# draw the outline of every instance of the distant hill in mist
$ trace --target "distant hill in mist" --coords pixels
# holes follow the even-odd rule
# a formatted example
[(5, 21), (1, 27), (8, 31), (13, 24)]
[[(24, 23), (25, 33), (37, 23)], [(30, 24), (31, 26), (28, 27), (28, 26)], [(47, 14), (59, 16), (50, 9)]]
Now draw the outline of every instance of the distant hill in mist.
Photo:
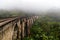
[(60, 22), (60, 9), (54, 8), (53, 9), (49, 9), (47, 12), (46, 16), (49, 17), (54, 18), (52, 19), (59, 20)]
[(4, 18), (15, 17), (20, 16), (18, 17), (25, 16), (31, 16), (36, 14), (32, 13), (26, 12), (19, 10), (0, 10), (0, 19)]

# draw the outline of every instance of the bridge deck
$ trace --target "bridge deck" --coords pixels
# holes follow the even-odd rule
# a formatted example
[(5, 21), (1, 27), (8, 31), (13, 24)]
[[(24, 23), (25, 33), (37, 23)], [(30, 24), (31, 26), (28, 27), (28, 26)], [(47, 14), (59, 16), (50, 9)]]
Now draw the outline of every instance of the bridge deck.
[(0, 22), (0, 26), (10, 21), (11, 20), (7, 20), (1, 23)]
[(8, 18), (6, 19), (1, 19), (0, 22), (0, 27), (5, 24), (9, 22), (10, 21), (14, 20), (16, 18)]

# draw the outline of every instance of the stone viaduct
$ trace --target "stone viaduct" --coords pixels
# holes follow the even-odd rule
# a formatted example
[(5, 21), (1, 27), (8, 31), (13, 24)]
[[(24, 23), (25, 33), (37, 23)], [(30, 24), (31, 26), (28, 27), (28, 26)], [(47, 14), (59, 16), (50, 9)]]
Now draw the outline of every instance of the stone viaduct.
[(32, 25), (37, 18), (38, 20), (38, 16), (30, 16), (28, 17), (17, 17), (1, 25), (0, 26), (0, 40), (23, 40), (24, 37), (29, 37), (30, 35), (30, 29), (32, 26)]

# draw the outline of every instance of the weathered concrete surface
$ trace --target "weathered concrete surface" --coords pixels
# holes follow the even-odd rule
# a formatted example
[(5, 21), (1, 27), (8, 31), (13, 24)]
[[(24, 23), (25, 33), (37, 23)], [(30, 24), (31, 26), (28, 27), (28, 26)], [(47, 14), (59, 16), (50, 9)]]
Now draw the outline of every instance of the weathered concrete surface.
[(22, 38), (24, 38), (24, 32), (25, 22), (22, 22), (21, 29), (22, 34)]

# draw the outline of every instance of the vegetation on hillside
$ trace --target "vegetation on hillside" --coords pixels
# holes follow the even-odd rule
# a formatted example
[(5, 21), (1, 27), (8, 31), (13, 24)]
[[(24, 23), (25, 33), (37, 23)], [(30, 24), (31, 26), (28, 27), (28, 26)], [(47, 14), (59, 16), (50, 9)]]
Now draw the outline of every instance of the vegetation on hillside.
[(23, 40), (60, 40), (60, 22), (57, 22), (56, 20), (49, 17), (44, 16), (46, 17), (41, 17), (37, 20), (35, 22), (31, 28), (31, 34), (29, 38), (27, 37)]

